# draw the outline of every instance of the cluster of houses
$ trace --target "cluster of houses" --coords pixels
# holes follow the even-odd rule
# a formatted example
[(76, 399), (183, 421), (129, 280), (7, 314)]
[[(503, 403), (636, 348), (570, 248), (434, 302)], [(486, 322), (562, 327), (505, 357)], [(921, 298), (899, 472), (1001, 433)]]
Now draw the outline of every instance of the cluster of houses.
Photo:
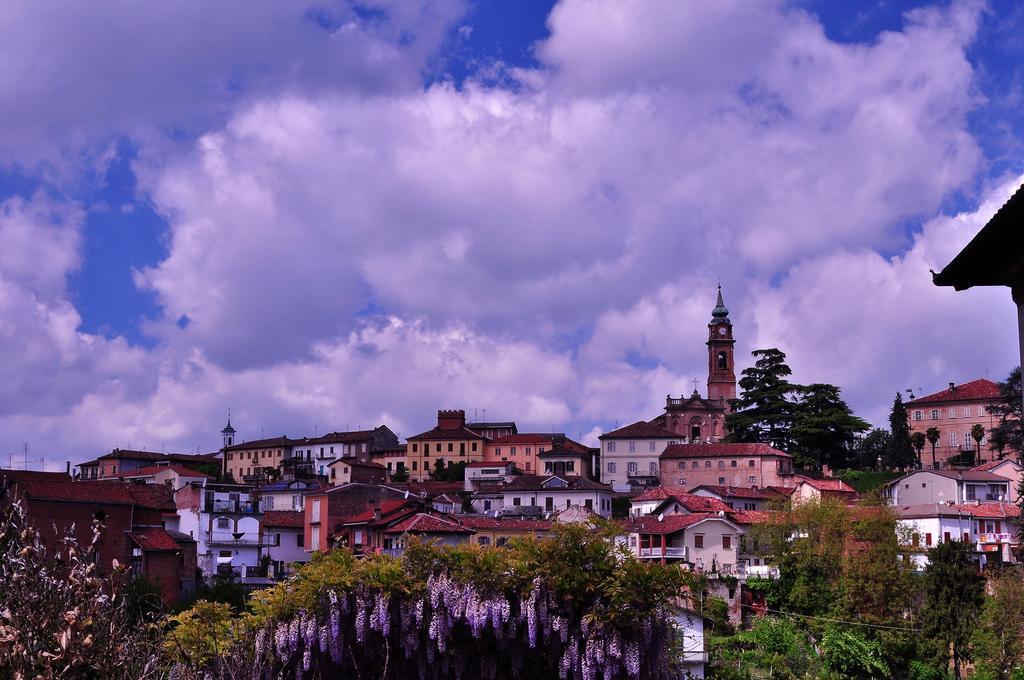
[[(826, 497), (855, 504), (858, 492), (826, 471), (822, 479), (799, 474), (789, 454), (765, 444), (726, 443), (724, 421), (736, 392), (732, 326), (720, 292), (708, 329), (708, 393), (667, 398), (663, 413), (604, 433), (594, 448), (557, 433), (519, 432), (515, 422), (468, 422), (463, 410), (439, 410), (435, 427), (402, 441), (388, 426), (295, 439), (284, 436), (240, 442), (229, 418), (219, 451), (208, 454), (179, 454), (116, 449), (64, 473), (0, 470), (0, 499), (19, 500), (47, 544), (55, 546), (69, 529), (88, 541), (94, 524), (104, 527), (96, 562), (101, 574), (120, 563), (157, 586), (167, 603), (186, 598), (203, 584), (226, 578), (256, 589), (286, 576), (317, 552), (344, 548), (358, 555), (401, 555), (412, 539), (496, 547), (519, 537), (544, 537), (561, 524), (613, 519), (619, 545), (640, 559), (671, 563), (713, 575), (774, 577), (778, 573), (751, 536), (754, 525), (773, 521), (779, 509)], [(953, 538), (974, 544), (979, 566), (1017, 561), (1020, 546), (1015, 501), (1023, 470), (1016, 461), (990, 452), (989, 461), (966, 469), (941, 464), (906, 474), (884, 487), (884, 497), (896, 513), (907, 559), (923, 569), (930, 548)], [(983, 380), (910, 401), (911, 427), (940, 419), (943, 427), (969, 431), (975, 420), (987, 417), (993, 388)], [(961, 456), (964, 440), (949, 436), (947, 457)]]

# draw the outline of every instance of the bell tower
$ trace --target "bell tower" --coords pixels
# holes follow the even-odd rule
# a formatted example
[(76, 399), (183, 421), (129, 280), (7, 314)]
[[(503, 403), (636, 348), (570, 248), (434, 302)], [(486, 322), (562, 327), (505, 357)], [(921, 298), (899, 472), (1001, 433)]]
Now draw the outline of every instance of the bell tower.
[(736, 399), (736, 378), (734, 366), (734, 346), (733, 327), (728, 315), (728, 310), (724, 303), (720, 284), (719, 283), (717, 301), (709, 326), (709, 338), (707, 342), (709, 361), (709, 369), (707, 387), (708, 398), (712, 400), (724, 400), (724, 406), (727, 413), (731, 410), (727, 400)]
[(230, 416), (230, 412), (229, 410), (227, 424), (221, 432), (222, 435), (223, 447), (226, 448), (234, 444), (236, 431), (231, 425)]

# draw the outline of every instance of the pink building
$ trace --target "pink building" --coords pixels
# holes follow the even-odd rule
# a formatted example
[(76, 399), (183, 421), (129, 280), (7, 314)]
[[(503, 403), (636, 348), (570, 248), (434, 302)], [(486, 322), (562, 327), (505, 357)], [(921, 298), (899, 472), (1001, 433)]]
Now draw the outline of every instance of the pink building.
[[(988, 443), (989, 431), (998, 424), (998, 418), (990, 413), (989, 407), (1000, 400), (999, 384), (986, 379), (979, 379), (960, 385), (950, 382), (948, 389), (911, 400), (906, 404), (911, 432), (924, 432), (933, 427), (938, 429), (941, 437), (935, 448), (935, 458), (940, 464), (960, 454), (973, 454), (976, 450), (976, 443), (970, 434), (974, 424), (981, 424), (986, 431), (981, 443), (981, 457), (983, 461), (998, 458), (998, 453)], [(927, 465), (931, 463), (932, 448), (930, 443), (926, 443), (922, 453), (922, 462)]]
[(666, 447), (660, 456), (660, 475), (662, 484), (679, 486), (689, 490), (703, 485), (758, 487), (794, 487), (797, 481), (793, 471), (793, 461), (791, 456), (766, 444), (718, 443), (714, 444), (676, 444)]

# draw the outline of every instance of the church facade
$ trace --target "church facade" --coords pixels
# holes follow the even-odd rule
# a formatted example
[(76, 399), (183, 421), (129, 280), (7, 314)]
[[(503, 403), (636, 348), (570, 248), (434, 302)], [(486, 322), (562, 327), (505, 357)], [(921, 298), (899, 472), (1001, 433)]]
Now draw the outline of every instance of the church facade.
[(729, 400), (735, 399), (737, 386), (734, 358), (734, 345), (733, 326), (719, 286), (717, 301), (708, 326), (708, 364), (707, 395), (702, 397), (695, 388), (691, 395), (675, 397), (668, 394), (664, 413), (652, 420), (651, 424), (678, 435), (680, 443), (717, 443), (725, 437), (725, 417), (730, 411)]

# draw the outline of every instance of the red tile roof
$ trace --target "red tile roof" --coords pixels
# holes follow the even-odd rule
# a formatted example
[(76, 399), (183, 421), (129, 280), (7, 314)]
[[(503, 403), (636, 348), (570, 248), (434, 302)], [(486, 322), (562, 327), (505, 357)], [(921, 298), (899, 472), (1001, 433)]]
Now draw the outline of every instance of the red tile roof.
[(261, 524), (268, 527), (302, 528), (304, 525), (303, 511), (268, 511), (264, 512)]
[(598, 437), (602, 440), (607, 439), (615, 439), (632, 438), (637, 439), (644, 438), (679, 439), (680, 435), (644, 421), (639, 421), (604, 434)]
[(482, 515), (466, 515), (461, 517), (461, 523), (466, 527), (478, 531), (499, 531), (503, 530), (514, 531), (549, 531), (554, 523), (550, 520), (507, 518), (499, 518)]
[(921, 405), (925, 404), (979, 400), (987, 401), (1000, 398), (999, 385), (991, 380), (983, 379), (979, 379), (960, 385), (956, 385), (951, 389), (947, 389), (908, 401), (906, 405)]
[(831, 492), (835, 493), (856, 494), (856, 490), (839, 479), (814, 479), (798, 475), (796, 484), (805, 483), (820, 491)]
[(181, 545), (170, 535), (164, 529), (156, 527), (147, 527), (135, 530), (129, 533), (129, 537), (140, 549), (151, 551), (176, 551), (181, 550)]
[(343, 457), (330, 462), (329, 467), (342, 463), (355, 467), (384, 470), (388, 469), (384, 465), (377, 463), (360, 461), (355, 458)]
[(116, 475), (120, 478), (127, 478), (151, 476), (164, 471), (171, 470), (180, 476), (195, 478), (199, 478), (214, 479), (211, 475), (206, 474), (192, 470), (181, 465), (172, 464), (164, 466), (148, 466), (131, 472), (123, 473)]
[(736, 510), (729, 513), (729, 516), (735, 523), (744, 525), (761, 524), (767, 524), (772, 522), (781, 520), (785, 513), (774, 511), (760, 511)]
[(303, 444), (302, 440), (291, 439), (285, 436), (268, 438), (237, 443), (224, 449), (226, 451), (235, 451), (255, 449), (286, 448)]
[(215, 454), (197, 454), (163, 453), (158, 452), (115, 449), (111, 452), (101, 456), (96, 460), (115, 459), (126, 459), (156, 461), (170, 461), (188, 464), (201, 464), (212, 463), (219, 464), (221, 459)]
[(414, 533), (443, 534), (473, 534), (473, 530), (462, 526), (456, 522), (423, 513), (418, 513), (385, 530), (389, 534)]
[(687, 491), (685, 487), (666, 485), (662, 485), (648, 489), (632, 498), (630, 502), (663, 501), (671, 499), (676, 501), (690, 512), (706, 512), (731, 511), (728, 505), (719, 499), (696, 495)]
[(376, 514), (376, 509), (380, 508), (381, 518), (386, 518), (391, 515), (396, 514), (407, 507), (411, 508), (418, 505), (417, 499), (398, 499), (396, 500), (386, 500), (382, 501), (376, 506), (355, 515), (345, 518), (340, 522), (343, 524), (353, 524), (373, 522)]
[(1004, 502), (985, 502), (976, 504), (965, 503), (961, 504), (932, 503), (926, 504), (897, 506), (893, 509), (901, 518), (924, 518), (942, 516), (960, 516), (993, 519), (1000, 519), (1020, 517), (1020, 508), (1013, 504)]
[(731, 457), (771, 456), (791, 458), (790, 455), (763, 443), (717, 443), (713, 444), (682, 444), (670, 445), (661, 453), (660, 458), (665, 459), (719, 457)]
[(1011, 459), (1003, 459), (997, 460), (987, 461), (970, 469), (974, 471), (990, 472), (994, 469), (1006, 463), (1011, 463), (1019, 469), (1020, 465)]
[(626, 529), (634, 533), (653, 534), (668, 534), (675, 533), (687, 527), (709, 518), (718, 516), (708, 513), (699, 513), (697, 514), (682, 514), (664, 515), (660, 521), (658, 516), (648, 515), (631, 518), (626, 525)]
[(979, 503), (978, 505), (964, 504), (957, 506), (958, 510), (971, 513), (974, 517), (989, 518), (999, 518), (1020, 517), (1020, 508), (1014, 504), (1001, 502), (992, 502), (990, 503)]
[(71, 478), (64, 472), (52, 472), (28, 470), (4, 469), (0, 468), (0, 482), (6, 479), (11, 481), (27, 479), (38, 480), (71, 481)]
[(537, 433), (517, 433), (493, 439), (490, 443), (494, 445), (513, 444), (539, 444), (550, 443), (553, 438), (553, 434)]
[(176, 507), (171, 489), (162, 484), (140, 484), (111, 481), (62, 481), (31, 479), (23, 479), (15, 482), (20, 493), (29, 499), (128, 505), (175, 512)]
[(467, 467), (474, 468), (488, 468), (492, 467), (503, 468), (509, 465), (514, 465), (515, 463), (511, 461), (475, 461), (467, 464)]
[(701, 485), (694, 490), (704, 489), (724, 497), (755, 499), (772, 499), (780, 497), (778, 493), (769, 489), (765, 489), (756, 487), (743, 487), (711, 485)]

